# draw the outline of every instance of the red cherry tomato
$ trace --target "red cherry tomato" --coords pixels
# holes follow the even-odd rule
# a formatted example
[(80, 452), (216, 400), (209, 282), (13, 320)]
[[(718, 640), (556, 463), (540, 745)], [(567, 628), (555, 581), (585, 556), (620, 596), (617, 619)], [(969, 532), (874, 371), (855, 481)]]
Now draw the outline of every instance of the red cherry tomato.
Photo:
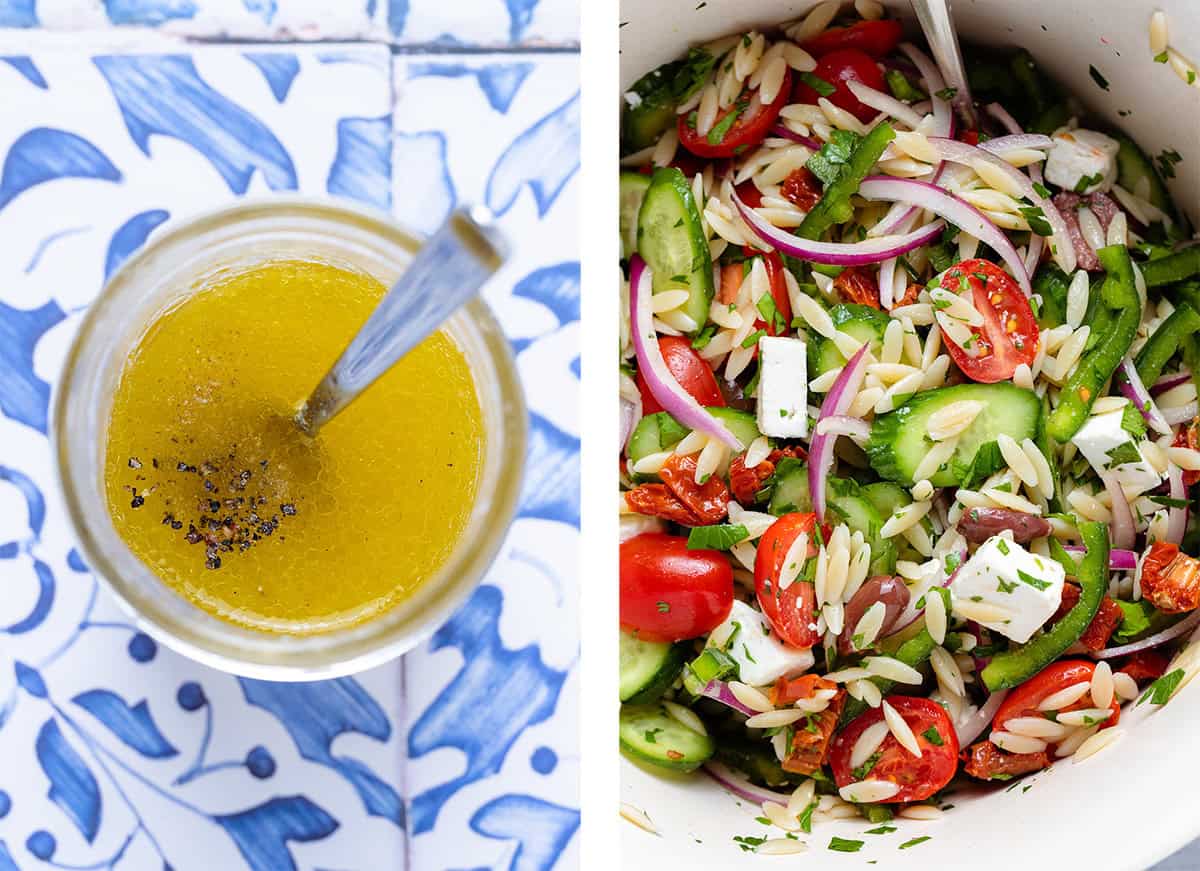
[[(1053, 663), (1010, 692), (994, 716), (992, 728), (1003, 731), (1005, 723), (1014, 718), (1028, 716), (1043, 717), (1044, 713), (1037, 708), (1050, 695), (1075, 684), (1090, 682), (1095, 669), (1095, 663), (1084, 660), (1063, 660)], [(1074, 710), (1094, 707), (1089, 693), (1085, 693), (1080, 700), (1064, 707), (1060, 710)], [(1114, 698), (1111, 704), (1112, 715), (1103, 723), (1106, 727), (1117, 723), (1120, 713), (1119, 701)]]
[(772, 251), (764, 256), (764, 264), (770, 284), (770, 293), (781, 322), (767, 323), (760, 318), (756, 324), (756, 329), (763, 328), (770, 336), (785, 335), (791, 330), (792, 312), (790, 299), (784, 274), (785, 266), (778, 252)]
[(789, 549), (801, 533), (808, 533), (810, 539), (805, 559), (816, 555), (817, 547), (811, 534), (817, 521), (814, 513), (791, 513), (781, 516), (763, 535), (758, 546), (754, 571), (757, 597), (762, 611), (781, 640), (797, 648), (810, 648), (820, 640), (816, 627), (815, 604), (815, 592), (813, 584), (797, 577), (786, 589), (780, 590), (778, 582)]
[(970, 290), (970, 300), (985, 322), (979, 327), (973, 327), (968, 349), (951, 339), (943, 327), (942, 335), (951, 357), (964, 374), (977, 382), (990, 383), (1009, 380), (1020, 363), (1032, 365), (1039, 347), (1039, 330), (1029, 302), (1013, 278), (992, 262), (981, 259), (971, 259), (953, 266), (940, 277), (941, 287), (960, 295)]
[(869, 760), (859, 769), (852, 769), (850, 762), (854, 746), (865, 729), (881, 721), (884, 715), (880, 708), (873, 708), (856, 718), (835, 737), (831, 747), (830, 763), (835, 780), (839, 788), (862, 780), (894, 782), (900, 786), (900, 790), (884, 802), (893, 803), (918, 801), (928, 798), (946, 785), (953, 777), (957, 768), (959, 745), (954, 727), (946, 711), (934, 701), (924, 698), (892, 695), (886, 700), (901, 716), (911, 729), (922, 752), (919, 758), (910, 753), (889, 732), (877, 751), (878, 757), (868, 771)]
[[(685, 391), (704, 407), (725, 406), (726, 402), (712, 370), (707, 363), (691, 346), (690, 340), (681, 336), (666, 336), (659, 338), (659, 345), (668, 369)], [(644, 415), (664, 410), (651, 394), (642, 373), (638, 371), (635, 379), (642, 398)]]
[[(873, 58), (861, 50), (849, 48), (830, 52), (820, 59), (812, 74), (835, 88), (828, 98), (833, 104), (848, 111), (861, 121), (866, 122), (872, 120), (879, 112), (861, 103), (850, 90), (846, 82), (857, 81), (876, 90), (887, 92), (885, 81)], [(816, 104), (821, 95), (800, 77), (794, 89), (793, 102)]]
[(673, 642), (702, 636), (716, 628), (730, 614), (733, 598), (733, 580), (732, 569), (726, 555), (714, 550), (688, 550), (686, 538), (658, 533), (644, 533), (622, 543), (620, 547), (620, 621), (622, 629), (648, 641)]
[(820, 58), (834, 51), (845, 49), (857, 49), (875, 58), (881, 58), (891, 53), (899, 43), (903, 35), (902, 27), (897, 20), (860, 21), (848, 27), (840, 27), (830, 28), (818, 36), (801, 44), (803, 48), (816, 58)]
[[(695, 155), (712, 158), (731, 157), (745, 152), (765, 139), (770, 128), (775, 122), (783, 106), (787, 104), (791, 90), (791, 73), (788, 69), (774, 102), (764, 106), (760, 100), (758, 90), (745, 88), (730, 108), (718, 112), (712, 129), (704, 136), (695, 130), (695, 112), (681, 115), (678, 122), (678, 133), (680, 144)], [(727, 128), (725, 122), (730, 114), (737, 112), (737, 117)]]

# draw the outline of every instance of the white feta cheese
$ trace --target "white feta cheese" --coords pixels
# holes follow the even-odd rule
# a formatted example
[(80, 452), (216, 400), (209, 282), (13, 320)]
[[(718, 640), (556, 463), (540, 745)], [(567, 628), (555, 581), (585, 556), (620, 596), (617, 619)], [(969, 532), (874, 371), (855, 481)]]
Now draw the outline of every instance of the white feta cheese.
[(953, 614), (958, 617), (974, 621), (1019, 643), (1026, 643), (1035, 631), (1051, 618), (1060, 606), (1065, 575), (1064, 569), (1055, 560), (1034, 555), (1009, 538), (997, 535), (989, 538), (961, 568), (950, 587)]
[(746, 603), (735, 600), (728, 618), (710, 634), (707, 645), (722, 648), (738, 664), (740, 681), (753, 686), (765, 686), (773, 683), (780, 677), (798, 676), (808, 671), (815, 662), (810, 649), (801, 650), (787, 646), (776, 637), (764, 615)]
[(758, 341), (759, 361), (759, 377), (757, 389), (757, 426), (763, 434), (778, 438), (805, 438), (808, 434), (806, 345), (803, 340), (796, 338), (762, 336)]
[[(1062, 130), (1052, 135), (1053, 143), (1045, 167), (1045, 175), (1048, 181), (1066, 190), (1085, 194), (1110, 190), (1116, 181), (1117, 171), (1116, 157), (1119, 149), (1119, 142), (1102, 133), (1081, 128), (1073, 130)], [(1085, 178), (1089, 181), (1084, 187), (1078, 187)]]
[[(1124, 409), (1090, 417), (1071, 440), (1098, 473), (1112, 471), (1117, 482), (1128, 492), (1140, 494), (1156, 487), (1161, 483), (1161, 478), (1141, 452), (1135, 437), (1122, 426)], [(1123, 458), (1124, 462), (1113, 463)]]

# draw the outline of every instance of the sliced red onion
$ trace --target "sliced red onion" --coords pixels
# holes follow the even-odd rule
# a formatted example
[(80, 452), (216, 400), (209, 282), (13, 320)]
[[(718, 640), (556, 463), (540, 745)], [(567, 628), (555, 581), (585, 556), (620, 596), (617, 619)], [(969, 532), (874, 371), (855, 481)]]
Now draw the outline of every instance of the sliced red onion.
[(705, 773), (731, 793), (758, 807), (768, 801), (786, 806), (792, 795), (777, 792), (755, 785), (746, 778), (719, 762), (709, 761), (703, 765)]
[(1123, 491), (1115, 476), (1110, 472), (1101, 472), (1100, 476), (1111, 498), (1112, 504), (1111, 508), (1112, 520), (1109, 525), (1111, 530), (1113, 547), (1120, 549), (1129, 549), (1133, 547), (1136, 539), (1136, 531), (1131, 510)]
[(818, 414), (817, 424), (809, 447), (808, 476), (812, 505), (819, 521), (824, 522), (826, 503), (826, 480), (834, 459), (833, 451), (837, 436), (833, 434), (823, 434), (820, 430), (820, 422), (828, 417), (845, 415), (861, 387), (866, 370), (866, 357), (869, 345), (865, 343), (849, 360), (824, 398)]
[(1172, 407), (1161, 410), (1161, 413), (1165, 421), (1172, 426), (1185, 423), (1189, 423), (1195, 419), (1200, 409), (1197, 402), (1193, 401), (1184, 405)]
[[(876, 237), (896, 233), (904, 233), (910, 231), (912, 220), (916, 218), (920, 210), (915, 206), (911, 206), (904, 202), (896, 202), (880, 221), (868, 231), (868, 237)], [(939, 186), (945, 172), (946, 166), (945, 162), (939, 162), (928, 182)]]
[(983, 150), (999, 156), (1012, 151), (1028, 149), (1047, 149), (1053, 146), (1053, 141), (1050, 137), (1039, 134), (1019, 133), (997, 137), (980, 142), (978, 147)]
[(1166, 629), (1147, 638), (1118, 647), (1105, 649), (1091, 654), (1095, 659), (1110, 659), (1134, 653), (1159, 646), (1189, 631), (1200, 623), (1200, 611), (1195, 611)]
[(965, 748), (977, 738), (990, 724), (1008, 694), (1010, 690), (1002, 690), (991, 694), (982, 706), (965, 720), (954, 725), (960, 747)]
[(932, 113), (935, 120), (934, 135), (953, 136), (953, 114), (947, 101), (937, 95), (945, 89), (945, 82), (937, 67), (927, 55), (913, 44), (905, 42), (899, 45), (901, 50), (915, 66), (924, 81), (932, 103)]
[(1167, 434), (1171, 433), (1171, 428), (1155, 404), (1137, 372), (1136, 368), (1129, 358), (1125, 358), (1120, 364), (1119, 369), (1125, 380), (1119, 383), (1119, 389), (1134, 405), (1144, 418), (1150, 427), (1161, 434)]
[(623, 450), (627, 443), (633, 429), (637, 422), (643, 415), (642, 402), (640, 393), (633, 379), (623, 372), (620, 377), (620, 407), (621, 439), (620, 443)]
[(847, 266), (869, 265), (900, 255), (933, 241), (940, 235), (944, 227), (944, 222), (935, 221), (909, 234), (894, 236), (886, 236), (855, 243), (833, 243), (804, 239), (769, 223), (743, 202), (734, 190), (732, 199), (743, 219), (759, 238), (782, 253), (812, 262), (830, 265)]
[[(1188, 510), (1186, 506), (1174, 506), (1169, 508), (1168, 515), (1168, 526), (1165, 541), (1179, 545), (1182, 541), (1187, 528)], [(1185, 485), (1181, 468), (1172, 462), (1168, 461), (1167, 473), (1169, 484), (1169, 497), (1174, 500), (1187, 501), (1187, 489)]]
[(1162, 376), (1150, 387), (1150, 391), (1151, 395), (1156, 397), (1162, 393), (1167, 391), (1188, 381), (1191, 377), (1190, 371), (1186, 370), (1181, 370), (1180, 372)]
[(652, 272), (641, 257), (635, 254), (631, 261), (630, 315), (632, 336), (639, 367), (651, 394), (661, 406), (683, 426), (702, 432), (716, 438), (737, 452), (744, 447), (729, 429), (706, 410), (681, 387), (669, 370), (662, 355), (652, 321), (650, 302), (652, 291)]
[(1039, 235), (1031, 232), (1024, 262), (1027, 271), (1031, 276), (1035, 273), (1044, 249), (1044, 239)]
[(739, 701), (726, 682), (718, 680), (712, 680), (701, 690), (701, 695), (705, 697), (721, 703), (746, 716), (750, 717), (760, 713)]
[(885, 176), (870, 176), (860, 184), (859, 194), (869, 200), (892, 200), (905, 201), (938, 215), (993, 248), (1005, 262), (1027, 296), (1031, 295), (1032, 289), (1024, 262), (1005, 233), (973, 206), (933, 184), (913, 179), (894, 178)]
[(861, 103), (900, 121), (913, 130), (917, 129), (924, 119), (908, 105), (887, 94), (883, 93), (849, 77), (845, 83), (855, 97)]
[(775, 124), (770, 128), (769, 135), (794, 141), (807, 147), (814, 151), (819, 151), (823, 144), (814, 138), (803, 136), (793, 131), (781, 124)]
[[(1138, 557), (1134, 551), (1126, 549), (1111, 548), (1109, 559), (1109, 569), (1115, 571), (1132, 571), (1136, 569)], [(1086, 548), (1076, 545), (1064, 545), (1064, 550), (1073, 554), (1086, 554)]]
[(1047, 198), (1038, 193), (1029, 177), (1002, 159), (984, 149), (951, 139), (931, 137), (929, 141), (934, 145), (941, 159), (968, 166), (977, 160), (985, 161), (1009, 177), (1024, 196), (1041, 209), (1052, 231), (1052, 255), (1061, 268), (1068, 273), (1074, 272), (1076, 265), (1075, 251), (1067, 231), (1067, 225), (1057, 207)]
[[(990, 103), (985, 109), (1007, 130), (1010, 135), (1020, 135), (1024, 133), (1021, 127), (1006, 109), (998, 103)], [(1038, 183), (1043, 183), (1042, 167), (1037, 162), (1029, 165), (1028, 170), (1031, 180)]]

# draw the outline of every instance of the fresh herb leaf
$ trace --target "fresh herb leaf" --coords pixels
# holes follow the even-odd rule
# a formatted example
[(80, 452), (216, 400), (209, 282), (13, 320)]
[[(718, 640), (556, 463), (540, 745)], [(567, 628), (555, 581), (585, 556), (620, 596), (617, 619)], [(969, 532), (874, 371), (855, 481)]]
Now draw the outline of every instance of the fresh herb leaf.
[(1078, 194), (1083, 194), (1088, 188), (1098, 184), (1103, 180), (1103, 172), (1098, 172), (1090, 176), (1082, 175), (1072, 190)]
[(852, 776), (855, 782), (862, 781), (873, 769), (878, 763), (882, 755), (881, 751), (877, 750), (861, 765), (857, 768), (853, 769)]
[(1189, 502), (1185, 499), (1177, 499), (1165, 496), (1149, 496), (1150, 501), (1167, 508), (1185, 508), (1189, 507)]
[(1042, 197), (1048, 199), (1051, 197), (1051, 191), (1043, 184), (1039, 182), (1034, 182), (1032, 186), (1037, 193)]
[(947, 87), (935, 92), (935, 96), (943, 100), (948, 101), (953, 100), (957, 94), (957, 89), (952, 87)]
[(875, 834), (879, 835), (883, 834), (887, 834), (898, 830), (896, 826), (888, 825), (882, 825), (872, 829), (865, 830), (864, 834)]
[(708, 324), (703, 329), (692, 341), (691, 345), (693, 349), (699, 350), (705, 348), (710, 342), (714, 336), (717, 329), (716, 324)]
[(820, 78), (810, 71), (800, 73), (800, 79), (806, 84), (818, 93), (821, 97), (828, 97), (836, 91), (836, 87), (832, 84), (824, 79)]
[(1036, 205), (1027, 197), (1022, 197), (1020, 202), (1024, 205), (1018, 207), (1019, 212), (1026, 220), (1030, 227), (1031, 231), (1043, 237), (1052, 236), (1052, 230), (1041, 207)]
[(1050, 582), (1037, 578), (1021, 570), (1017, 571), (1019, 580), (1036, 589), (1043, 591), (1047, 589), (1051, 586)]
[(655, 728), (644, 731), (644, 740), (648, 743), (656, 745), (657, 741), (655, 736), (664, 730), (661, 728)]
[(1114, 447), (1105, 453), (1109, 460), (1108, 467), (1110, 468), (1129, 463), (1136, 463), (1141, 461), (1142, 457), (1136, 445), (1131, 441), (1127, 441)]
[(907, 103), (915, 103), (926, 99), (926, 94), (914, 86), (901, 71), (893, 69), (885, 72), (885, 79), (892, 94), (897, 99)]
[(1181, 682), (1185, 674), (1181, 667), (1165, 674), (1153, 682), (1139, 699), (1137, 703), (1139, 706), (1148, 700), (1152, 704), (1161, 706), (1167, 702)]
[(801, 830), (807, 833), (811, 833), (812, 829), (812, 817), (818, 805), (818, 800), (813, 800), (799, 816), (798, 820)]
[(1156, 159), (1161, 175), (1166, 178), (1175, 178), (1175, 173), (1174, 166), (1183, 160), (1179, 152), (1173, 149), (1165, 149)]
[(1154, 56), (1154, 61), (1157, 63), (1164, 64), (1168, 62), (1169, 58), (1169, 53), (1165, 50)]
[(764, 329), (758, 329), (749, 335), (742, 341), (741, 346), (743, 348), (750, 348), (758, 344), (759, 339), (767, 335), (766, 330)]
[(931, 726), (921, 734), (931, 743), (936, 746), (943, 746), (945, 742), (935, 726)]
[(999, 550), (1003, 555), (1008, 556), (1010, 553), (1010, 549), (1006, 541), (1002, 538), (997, 540), (996, 544), (997, 550)]
[(747, 100), (739, 99), (728, 113), (711, 128), (706, 138), (709, 145), (720, 145), (725, 137), (749, 104)]
[(657, 611), (660, 613), (668, 613), (671, 611), (671, 607), (669, 603), (664, 601), (658, 601), (656, 604)]
[(845, 839), (837, 836), (833, 836), (829, 844), (828, 849), (834, 851), (851, 853), (859, 851), (864, 845), (865, 841), (850, 839)]
[(1110, 90), (1108, 81), (1094, 65), (1089, 65), (1089, 73), (1094, 82), (1101, 88), (1106, 91)]
[(1132, 403), (1125, 405), (1122, 415), (1121, 427), (1132, 436), (1135, 440), (1139, 440), (1145, 436), (1147, 429), (1147, 425), (1144, 417)]
[(827, 187), (835, 182), (840, 176), (845, 166), (849, 163), (854, 151), (861, 139), (859, 135), (851, 131), (833, 130), (829, 140), (804, 165)]
[(764, 837), (744, 836), (735, 836), (732, 840), (738, 844), (739, 848), (745, 852), (754, 852), (756, 847), (768, 840)]
[(898, 849), (906, 849), (912, 847), (930, 840), (932, 836), (919, 836), (903, 843), (904, 844), (899, 845)]
[(1001, 578), (998, 581), (998, 586), (997, 591), (1003, 593), (1010, 594), (1017, 589), (1017, 582), (1007, 582)]
[(692, 528), (689, 534), (687, 544), (687, 549), (696, 549), (727, 550), (735, 544), (747, 538), (749, 534), (747, 527), (741, 524), (716, 524), (707, 526), (700, 526)]

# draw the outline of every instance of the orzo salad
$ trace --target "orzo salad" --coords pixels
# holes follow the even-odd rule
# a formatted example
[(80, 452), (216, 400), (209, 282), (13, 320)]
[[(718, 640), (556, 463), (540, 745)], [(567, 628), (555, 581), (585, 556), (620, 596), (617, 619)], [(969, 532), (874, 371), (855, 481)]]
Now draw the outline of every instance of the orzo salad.
[(1179, 655), (1200, 621), (1200, 533), (1188, 507), (1200, 470), (1196, 417), (1200, 354), (1200, 250), (1161, 179), (1178, 154), (1152, 159), (1126, 134), (1088, 114), (1021, 50), (965, 50), (973, 101), (949, 88), (928, 53), (876, 4), (826, 2), (798, 21), (715, 40), (645, 75), (624, 95), (621, 176), (622, 389), (620, 739), (626, 756), (658, 767), (705, 772), (787, 832), (809, 831), (815, 819), (934, 817), (953, 781), (1002, 782), (1094, 753), (1119, 736), (1123, 704), (1163, 704), (1195, 671), (1200, 657)]

